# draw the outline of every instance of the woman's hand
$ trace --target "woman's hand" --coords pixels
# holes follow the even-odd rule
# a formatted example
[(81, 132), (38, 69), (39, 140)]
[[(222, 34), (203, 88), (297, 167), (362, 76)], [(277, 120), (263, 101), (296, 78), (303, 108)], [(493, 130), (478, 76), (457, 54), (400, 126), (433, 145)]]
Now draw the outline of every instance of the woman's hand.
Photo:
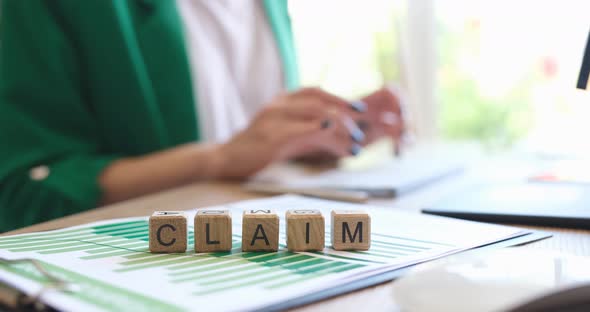
[(247, 177), (275, 161), (289, 159), (316, 152), (325, 152), (336, 157), (340, 157), (356, 153), (361, 146), (352, 141), (342, 121), (345, 114), (353, 114), (349, 104), (345, 101), (318, 89), (304, 89), (297, 92), (279, 96), (256, 116), (248, 128), (237, 134), (226, 144), (214, 144), (192, 143), (140, 156), (121, 158), (108, 165), (100, 175), (98, 182), (102, 190), (102, 203), (107, 204), (206, 179), (241, 178)]
[[(311, 155), (320, 155), (337, 158), (358, 153), (361, 145), (369, 143), (382, 136), (390, 136), (398, 140), (404, 128), (398, 98), (384, 88), (362, 99), (366, 105), (355, 112), (350, 103), (319, 89), (311, 88), (279, 96), (256, 116), (248, 127), (233, 137), (229, 142), (222, 144), (206, 144), (192, 143), (157, 152), (139, 156), (118, 159), (107, 166), (101, 174), (98, 182), (102, 190), (102, 204), (111, 203), (205, 179), (243, 178), (255, 173), (274, 161), (291, 159)], [(350, 123), (353, 118), (364, 128), (365, 134), (351, 135)]]
[(361, 112), (356, 119), (359, 126), (365, 133), (366, 137), (365, 144), (369, 144), (382, 137), (391, 137), (394, 141), (396, 145), (396, 150), (398, 150), (402, 135), (405, 130), (405, 125), (399, 95), (394, 94), (390, 89), (384, 87), (361, 99), (362, 103), (359, 103), (359, 110), (364, 112)]
[(352, 110), (348, 102), (317, 88), (308, 88), (292, 93), (280, 95), (255, 116), (248, 128), (239, 133), (228, 142), (219, 146), (218, 153), (219, 178), (239, 178), (248, 176), (258, 171), (274, 161), (291, 159), (315, 153), (326, 153), (334, 157), (341, 157), (356, 154), (362, 142), (362, 138), (351, 139), (349, 132), (343, 122), (344, 118), (356, 117), (357, 113)]

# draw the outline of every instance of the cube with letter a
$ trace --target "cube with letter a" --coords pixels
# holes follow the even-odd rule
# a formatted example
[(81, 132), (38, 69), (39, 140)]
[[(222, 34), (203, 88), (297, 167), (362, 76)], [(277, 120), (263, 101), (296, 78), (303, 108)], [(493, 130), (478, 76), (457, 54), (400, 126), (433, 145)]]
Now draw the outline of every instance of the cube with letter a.
[(268, 209), (252, 209), (250, 210), (245, 210), (243, 214), (242, 227), (242, 251), (278, 251), (279, 229), (279, 216), (275, 211)]
[(363, 211), (336, 210), (331, 212), (331, 235), (332, 247), (336, 250), (367, 250), (370, 248), (371, 234), (371, 220), (369, 214)]
[(187, 246), (187, 220), (184, 212), (178, 211), (156, 211), (149, 219), (149, 246), (150, 252), (159, 253), (182, 253), (186, 252)]
[(287, 248), (291, 251), (316, 251), (323, 250), (325, 245), (325, 223), (324, 218), (320, 211), (316, 209), (295, 209), (287, 211), (286, 218)]
[(230, 251), (232, 248), (232, 220), (230, 210), (197, 210), (194, 220), (194, 228), (195, 238), (194, 240), (195, 252), (199, 253), (201, 252)]

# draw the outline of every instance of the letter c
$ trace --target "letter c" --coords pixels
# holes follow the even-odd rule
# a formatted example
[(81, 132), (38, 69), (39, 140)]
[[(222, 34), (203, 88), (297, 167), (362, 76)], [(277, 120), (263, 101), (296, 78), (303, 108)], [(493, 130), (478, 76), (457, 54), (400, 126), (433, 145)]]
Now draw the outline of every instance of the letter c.
[(169, 246), (173, 245), (176, 241), (176, 240), (174, 237), (171, 241), (167, 242), (163, 242), (161, 238), (161, 233), (164, 228), (170, 228), (174, 233), (176, 230), (176, 229), (173, 225), (169, 224), (165, 224), (161, 226), (160, 226), (157, 231), (157, 239), (160, 244), (164, 246)]

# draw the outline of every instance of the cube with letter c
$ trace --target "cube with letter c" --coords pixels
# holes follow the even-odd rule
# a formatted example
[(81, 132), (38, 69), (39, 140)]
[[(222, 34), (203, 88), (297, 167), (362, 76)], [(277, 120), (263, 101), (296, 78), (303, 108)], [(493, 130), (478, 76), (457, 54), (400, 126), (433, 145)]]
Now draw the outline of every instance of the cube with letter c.
[(155, 211), (149, 219), (149, 248), (150, 252), (159, 253), (182, 253), (186, 252), (187, 246), (187, 220), (184, 212), (178, 211)]

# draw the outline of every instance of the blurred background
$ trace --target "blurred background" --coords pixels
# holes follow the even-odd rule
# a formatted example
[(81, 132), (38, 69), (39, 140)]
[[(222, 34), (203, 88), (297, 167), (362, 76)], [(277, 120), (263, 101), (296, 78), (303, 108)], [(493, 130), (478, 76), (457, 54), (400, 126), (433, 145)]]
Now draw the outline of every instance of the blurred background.
[(590, 156), (590, 140), (585, 140), (585, 134), (590, 132), (590, 93), (574, 89), (590, 24), (590, 0), (519, 1), (451, 0), (298, 0), (289, 2), (297, 44), (303, 84), (320, 86), (345, 97), (353, 98), (385, 84), (393, 83), (407, 90), (407, 108), (414, 132), (420, 139), (441, 139), (479, 142), (488, 152), (519, 148), (549, 155), (560, 154)]

